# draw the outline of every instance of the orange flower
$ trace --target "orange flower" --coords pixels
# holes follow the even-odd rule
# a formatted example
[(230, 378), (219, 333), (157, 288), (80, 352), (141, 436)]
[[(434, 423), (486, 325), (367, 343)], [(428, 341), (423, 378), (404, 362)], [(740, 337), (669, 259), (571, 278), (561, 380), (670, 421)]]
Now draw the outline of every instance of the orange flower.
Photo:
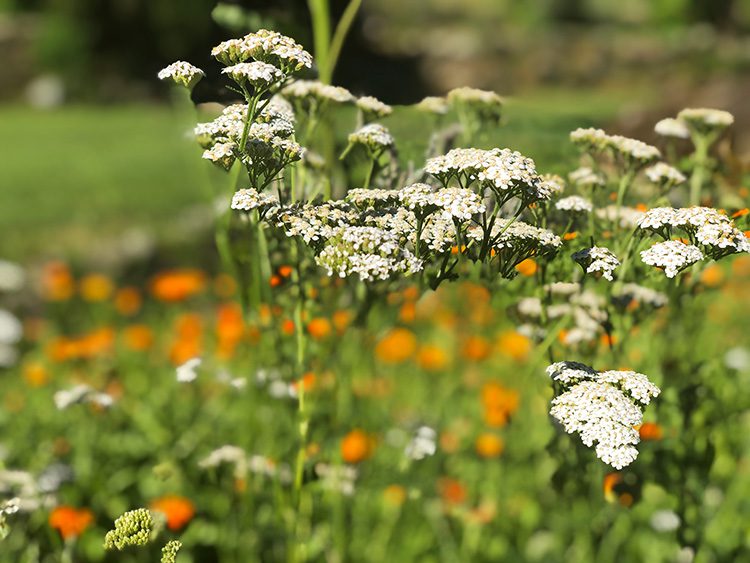
[(480, 456), (486, 458), (495, 458), (500, 456), (504, 450), (505, 444), (501, 437), (491, 433), (483, 433), (478, 436), (475, 443), (475, 449)]
[(43, 364), (39, 362), (28, 362), (23, 367), (23, 378), (31, 387), (40, 387), (45, 385), (49, 379), (49, 375), (47, 370)]
[(417, 361), (419, 366), (426, 371), (439, 371), (445, 369), (448, 363), (448, 358), (446, 352), (441, 347), (434, 345), (427, 345), (420, 347), (417, 356)]
[(216, 328), (218, 343), (217, 355), (223, 359), (227, 359), (233, 356), (236, 347), (243, 337), (245, 330), (245, 326), (240, 306), (235, 303), (220, 305), (217, 314), (217, 323)]
[(50, 514), (48, 522), (50, 526), (58, 531), (64, 540), (79, 537), (93, 521), (93, 513), (89, 510), (84, 508), (80, 509), (64, 505), (54, 508)]
[(531, 258), (527, 258), (515, 266), (515, 269), (522, 275), (528, 277), (533, 276), (537, 271), (538, 267), (536, 262)]
[(283, 278), (288, 278), (292, 275), (293, 271), (292, 267), (288, 265), (283, 265), (278, 268), (278, 274)]
[(306, 372), (299, 380), (292, 382), (291, 387), (296, 391), (300, 388), (300, 383), (306, 393), (312, 391), (316, 385), (317, 379), (316, 375), (312, 372)]
[(307, 330), (313, 339), (320, 340), (329, 336), (332, 330), (331, 324), (329, 320), (322, 317), (314, 318), (307, 324)]
[(140, 310), (142, 303), (142, 299), (139, 290), (134, 287), (123, 287), (116, 292), (114, 298), (116, 310), (123, 316), (133, 316)]
[(641, 440), (646, 441), (660, 441), (663, 437), (663, 429), (659, 424), (651, 422), (644, 422), (638, 430)]
[(123, 333), (125, 346), (130, 349), (136, 351), (144, 351), (150, 348), (153, 344), (154, 338), (153, 331), (147, 326), (143, 324), (133, 324), (125, 328)]
[(604, 478), (603, 485), (603, 490), (605, 499), (613, 503), (616, 499), (615, 487), (622, 482), (622, 477), (620, 473), (616, 472), (612, 472), (607, 474)]
[(63, 301), (71, 298), (74, 291), (74, 281), (71, 273), (66, 263), (55, 261), (45, 265), (42, 275), (42, 286), (43, 296), (46, 300), (53, 301)]
[(177, 531), (183, 528), (193, 517), (195, 513), (195, 508), (192, 502), (184, 497), (173, 495), (170, 495), (159, 498), (152, 502), (150, 506), (153, 510), (161, 512), (166, 516), (168, 528), (173, 531)]
[(416, 317), (416, 306), (414, 302), (408, 301), (403, 304), (400, 309), (399, 314), (399, 320), (404, 323), (407, 324), (413, 323)]
[(341, 442), (341, 455), (343, 460), (347, 463), (360, 463), (372, 455), (374, 448), (374, 441), (371, 436), (361, 429), (354, 429), (344, 436)]
[(376, 357), (383, 362), (393, 364), (402, 363), (411, 358), (414, 354), (416, 350), (417, 344), (415, 335), (407, 329), (398, 327), (388, 332), (377, 344), (375, 350)]
[(202, 332), (202, 323), (201, 319), (197, 314), (191, 313), (185, 313), (177, 317), (175, 324), (175, 338), (171, 345), (169, 356), (173, 364), (180, 365), (190, 359), (200, 355), (201, 350)]
[(732, 273), (737, 276), (746, 277), (750, 276), (750, 256), (744, 255), (746, 256), (737, 256), (732, 263)]
[(281, 325), (281, 330), (285, 335), (290, 336), (295, 333), (295, 326), (294, 322), (290, 319), (285, 319)]
[(734, 219), (739, 218), (743, 216), (748, 215), (749, 212), (750, 214), (750, 209), (746, 208), (742, 208), (744, 209), (740, 209), (734, 213), (730, 216)]
[(467, 495), (466, 488), (456, 479), (445, 477), (438, 480), (438, 492), (445, 503), (450, 504), (461, 504), (465, 502)]
[(79, 290), (82, 298), (87, 301), (92, 302), (99, 302), (106, 301), (112, 294), (114, 290), (114, 284), (110, 278), (102, 274), (91, 274), (82, 278), (79, 283)]
[(578, 233), (577, 231), (573, 231), (563, 234), (562, 239), (566, 241), (572, 240), (578, 237)]
[(600, 336), (600, 341), (603, 346), (611, 347), (615, 345), (617, 342), (617, 337), (614, 335), (608, 334), (604, 334)]
[(181, 270), (170, 270), (159, 273), (152, 279), (150, 287), (151, 291), (155, 298), (165, 302), (177, 302), (185, 300), (203, 291), (206, 284), (206, 277), (204, 273), (198, 270), (192, 269), (185, 269)]
[(503, 354), (519, 362), (527, 359), (532, 349), (532, 343), (530, 339), (514, 330), (510, 330), (500, 334), (498, 341), (499, 350)]
[(489, 356), (491, 351), (491, 347), (489, 343), (485, 338), (478, 336), (470, 336), (464, 342), (462, 350), (462, 354), (465, 359), (472, 361), (481, 361), (487, 359)]
[(349, 325), (352, 319), (352, 315), (350, 311), (346, 310), (338, 310), (333, 313), (332, 318), (332, 323), (338, 334), (342, 334), (346, 329)]
[(712, 264), (705, 269), (702, 273), (700, 278), (702, 283), (708, 287), (715, 287), (720, 286), (724, 279), (724, 273), (721, 267), (716, 264)]
[(646, 204), (644, 203), (639, 203), (637, 204), (636, 204), (635, 208), (637, 211), (644, 212), (648, 211), (648, 208)]
[(282, 278), (280, 276), (276, 275), (272, 275), (270, 279), (269, 278), (269, 283), (272, 288), (275, 288), (281, 286), (282, 282)]

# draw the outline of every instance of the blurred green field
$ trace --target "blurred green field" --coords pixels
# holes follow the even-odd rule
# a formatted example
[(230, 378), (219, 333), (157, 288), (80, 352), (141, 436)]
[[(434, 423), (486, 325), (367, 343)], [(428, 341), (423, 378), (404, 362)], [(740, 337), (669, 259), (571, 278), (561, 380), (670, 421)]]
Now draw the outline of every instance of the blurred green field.
[[(92, 238), (110, 237), (136, 226), (163, 236), (187, 207), (209, 201), (221, 187), (221, 174), (199, 159), (200, 151), (187, 134), (196, 119), (193, 113), (181, 113), (169, 107), (153, 105), (123, 106), (72, 106), (44, 112), (14, 105), (0, 108), (0, 131), (7, 142), (0, 177), (0, 222), (7, 233), (0, 241), (0, 256), (22, 262), (37, 256), (85, 256)], [(575, 149), (567, 141), (568, 132), (577, 127), (605, 123), (613, 119), (624, 102), (648, 104), (649, 93), (557, 90), (519, 96), (508, 101), (505, 125), (480, 138), (484, 145), (510, 147), (534, 157), (540, 169), (557, 172), (575, 156)], [(416, 133), (431, 126), (426, 117), (406, 108), (398, 108), (394, 115), (384, 121), (405, 144), (399, 146), (401, 158), (421, 164), (427, 139)]]

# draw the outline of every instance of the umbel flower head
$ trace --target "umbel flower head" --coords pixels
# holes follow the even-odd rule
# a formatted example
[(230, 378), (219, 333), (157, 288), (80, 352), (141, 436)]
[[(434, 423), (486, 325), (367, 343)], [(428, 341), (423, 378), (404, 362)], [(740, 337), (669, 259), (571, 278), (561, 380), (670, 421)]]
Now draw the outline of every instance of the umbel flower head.
[(350, 144), (360, 144), (364, 146), (373, 153), (378, 153), (394, 144), (394, 140), (388, 129), (383, 125), (375, 123), (370, 123), (362, 127), (349, 135), (348, 140)]
[(400, 274), (408, 276), (418, 272), (422, 269), (422, 263), (409, 250), (402, 247), (400, 237), (391, 231), (375, 227), (346, 226), (335, 229), (316, 258), (316, 263), (327, 270), (329, 276), (336, 275), (343, 278), (356, 274), (363, 281), (385, 280)]
[(158, 72), (157, 76), (161, 80), (171, 80), (176, 84), (182, 86), (191, 90), (205, 75), (202, 70), (184, 61), (176, 61)]
[(452, 106), (465, 108), (473, 112), (480, 118), (499, 122), (501, 117), (502, 109), (504, 102), (503, 98), (494, 92), (468, 87), (460, 87), (449, 91), (446, 97), (448, 101)]
[(547, 367), (547, 374), (559, 385), (563, 392), (553, 399), (550, 411), (551, 416), (561, 423), (566, 433), (578, 433), (583, 443), (590, 448), (595, 445), (597, 457), (617, 469), (627, 466), (636, 459), (638, 452), (634, 446), (641, 440), (634, 427), (642, 423), (644, 407), (660, 394), (660, 389), (649, 381), (646, 375), (627, 370), (598, 372), (589, 366), (575, 362), (558, 362)]
[(319, 104), (328, 103), (333, 103), (344, 104), (354, 102), (356, 98), (350, 91), (343, 87), (330, 85), (314, 80), (296, 80), (282, 89), (282, 94), (287, 98), (303, 105), (303, 107), (309, 107), (310, 103), (314, 101)]
[(726, 111), (714, 109), (702, 108), (686, 108), (679, 112), (677, 119), (685, 125), (692, 135), (708, 137), (713, 137), (717, 136), (725, 129), (734, 123), (734, 118), (732, 114)]
[(655, 161), (660, 158), (661, 154), (657, 148), (638, 140), (629, 138), (619, 135), (610, 135), (601, 129), (589, 128), (579, 128), (570, 133), (570, 138), (573, 143), (591, 154), (597, 154), (606, 152), (610, 154), (626, 168), (639, 168)]
[(356, 104), (357, 107), (362, 113), (365, 123), (390, 115), (393, 111), (392, 107), (372, 96), (365, 96), (357, 99)]
[(237, 83), (242, 86), (249, 84), (258, 91), (264, 91), (270, 88), (274, 84), (283, 80), (284, 76), (281, 70), (270, 64), (258, 61), (254, 61), (249, 63), (240, 63), (222, 68), (222, 73), (231, 77)]
[(277, 67), (285, 74), (312, 67), (312, 56), (291, 38), (274, 31), (263, 29), (249, 34), (240, 39), (233, 39), (223, 42), (214, 48), (211, 53), (218, 61), (225, 65), (232, 65), (244, 62), (250, 59), (271, 64)]
[(646, 177), (653, 183), (658, 185), (664, 189), (669, 189), (685, 182), (686, 178), (679, 170), (663, 162), (658, 162), (645, 170)]
[(619, 260), (608, 248), (595, 246), (593, 247), (584, 249), (574, 253), (571, 258), (580, 265), (584, 269), (585, 273), (597, 275), (603, 277), (609, 281), (613, 281), (613, 272), (620, 264)]
[(555, 208), (558, 210), (570, 213), (582, 213), (580, 214), (591, 213), (593, 210), (593, 205), (589, 200), (580, 196), (574, 195), (559, 199), (555, 204)]
[(449, 109), (449, 105), (447, 99), (443, 97), (433, 96), (427, 96), (414, 106), (415, 109), (422, 112), (438, 115), (444, 115), (448, 113)]
[(671, 240), (657, 243), (650, 248), (641, 252), (641, 258), (644, 263), (662, 269), (668, 278), (673, 278), (684, 269), (705, 258), (698, 247), (688, 244), (678, 240)]
[(121, 550), (130, 546), (142, 546), (148, 544), (155, 527), (154, 520), (150, 511), (144, 508), (140, 508), (125, 513), (116, 519), (114, 524), (115, 528), (106, 533), (104, 546), (106, 550), (114, 549)]

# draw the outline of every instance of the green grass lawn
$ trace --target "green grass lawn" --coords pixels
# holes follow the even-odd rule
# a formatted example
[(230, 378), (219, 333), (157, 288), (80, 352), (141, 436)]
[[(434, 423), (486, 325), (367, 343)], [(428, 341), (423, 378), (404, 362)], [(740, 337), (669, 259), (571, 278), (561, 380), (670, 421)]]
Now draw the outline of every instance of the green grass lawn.
[[(144, 226), (159, 236), (169, 229), (188, 206), (207, 201), (221, 177), (200, 159), (200, 150), (186, 134), (195, 118), (164, 106), (136, 105), (128, 106), (65, 107), (54, 111), (38, 111), (17, 106), (0, 107), (0, 133), (4, 141), (0, 178), (0, 222), (4, 230), (0, 242), (0, 256), (25, 261), (37, 256), (85, 254), (90, 241), (112, 236), (128, 228)], [(516, 97), (508, 101), (506, 125), (486, 133), (487, 146), (508, 146), (535, 158), (541, 171), (558, 171), (563, 162), (576, 155), (567, 138), (569, 131), (579, 126), (607, 123), (624, 103), (634, 99), (625, 92), (556, 91)], [(414, 133), (429, 125), (426, 117), (401, 109), (385, 122), (393, 130), (403, 156), (420, 159), (427, 136)]]

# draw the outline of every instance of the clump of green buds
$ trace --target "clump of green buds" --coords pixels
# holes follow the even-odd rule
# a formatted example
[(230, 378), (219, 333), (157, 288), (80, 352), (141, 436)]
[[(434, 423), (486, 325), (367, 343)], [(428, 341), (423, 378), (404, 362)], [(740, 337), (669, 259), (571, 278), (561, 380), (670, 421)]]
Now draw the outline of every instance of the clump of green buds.
[(106, 550), (115, 549), (121, 550), (130, 546), (140, 546), (145, 545), (151, 540), (154, 529), (154, 520), (150, 511), (143, 508), (138, 509), (126, 512), (114, 521), (115, 529), (106, 533), (104, 546)]
[(177, 540), (170, 540), (162, 549), (161, 563), (175, 563), (178, 552), (182, 546), (181, 542)]

